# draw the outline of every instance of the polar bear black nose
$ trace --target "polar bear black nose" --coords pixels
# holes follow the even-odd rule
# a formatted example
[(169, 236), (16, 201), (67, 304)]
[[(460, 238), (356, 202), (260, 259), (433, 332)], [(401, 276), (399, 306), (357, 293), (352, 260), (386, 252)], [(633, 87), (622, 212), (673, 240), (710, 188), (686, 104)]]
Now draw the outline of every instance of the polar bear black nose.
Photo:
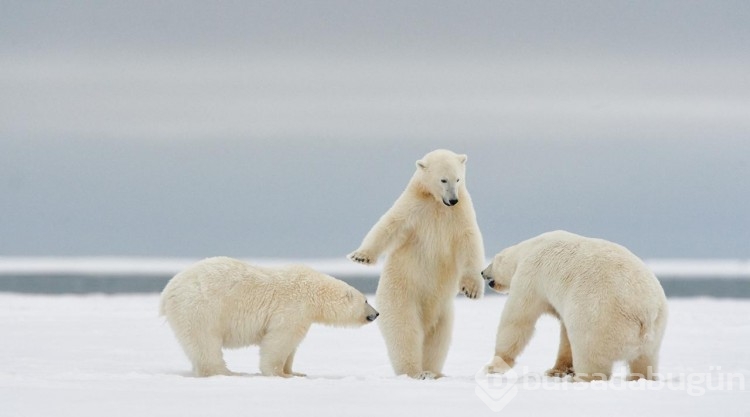
[(458, 203), (458, 199), (451, 199), (448, 201), (450, 206), (453, 206), (457, 204)]
[(375, 320), (379, 315), (379, 313), (375, 313), (370, 315), (369, 315), (365, 318), (367, 318), (367, 321), (371, 322)]

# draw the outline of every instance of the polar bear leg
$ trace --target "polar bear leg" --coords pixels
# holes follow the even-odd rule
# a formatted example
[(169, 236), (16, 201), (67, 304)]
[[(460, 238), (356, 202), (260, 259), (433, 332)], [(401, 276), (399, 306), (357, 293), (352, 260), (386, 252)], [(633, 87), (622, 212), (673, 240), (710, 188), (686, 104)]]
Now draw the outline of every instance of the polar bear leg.
[(419, 377), (423, 372), (422, 366), (423, 362), (422, 357), (424, 342), (424, 332), (420, 324), (420, 319), (415, 312), (401, 312), (393, 315), (389, 310), (381, 309), (381, 315), (377, 321), (387, 347), (389, 359), (397, 376), (405, 374), (413, 378), (425, 379)]
[(490, 373), (503, 373), (514, 366), (516, 357), (523, 351), (533, 334), (535, 324), (542, 312), (542, 307), (527, 298), (516, 298), (511, 293), (503, 310), (496, 338), (495, 357), (486, 370)]
[(423, 355), (423, 369), (431, 372), (438, 377), (442, 375), (442, 369), (446, 359), (450, 345), (452, 333), (453, 321), (453, 313), (452, 306), (448, 306), (442, 314), (434, 328), (428, 333), (425, 336)]
[(290, 371), (293, 360), (294, 353), (297, 347), (304, 337), (307, 329), (300, 331), (280, 328), (268, 330), (260, 344), (260, 370), (263, 376), (273, 376), (290, 377), (294, 375), (290, 372), (287, 372), (287, 362)]
[(293, 372), (292, 368), (294, 359), (294, 356), (296, 352), (296, 349), (291, 352), (291, 353), (287, 358), (284, 365), (283, 369), (285, 374), (303, 377), (307, 375), (302, 373)]
[(611, 376), (613, 364), (613, 360), (596, 354), (602, 350), (595, 346), (588, 348), (575, 344), (575, 339), (574, 337), (573, 352), (573, 361), (575, 368), (574, 381), (583, 382), (588, 382), (596, 380), (608, 380)]
[(656, 320), (653, 326), (653, 331), (648, 343), (642, 348), (641, 355), (628, 362), (630, 373), (629, 380), (636, 380), (641, 378), (645, 378), (651, 380), (655, 380), (658, 372), (658, 360), (661, 343), (666, 325), (667, 314), (665, 305), (660, 310)]
[(560, 324), (560, 344), (556, 361), (552, 368), (545, 372), (547, 376), (564, 377), (569, 374), (574, 373), (572, 352), (566, 329), (564, 324), (561, 319)]
[(637, 380), (643, 378), (650, 380), (655, 380), (657, 371), (657, 359), (651, 354), (642, 354), (642, 355), (628, 362), (630, 373), (627, 379), (630, 380)]
[(206, 377), (216, 375), (233, 375), (227, 368), (223, 358), (222, 347), (222, 342), (221, 338), (204, 335), (197, 340), (191, 343), (182, 344), (186, 354), (192, 362), (194, 374), (199, 377)]
[(627, 379), (630, 380), (637, 380), (643, 378), (650, 380), (656, 380), (658, 371), (658, 360), (661, 341), (659, 337), (659, 339), (643, 347), (640, 355), (632, 360), (628, 361), (628, 363), (630, 374)]

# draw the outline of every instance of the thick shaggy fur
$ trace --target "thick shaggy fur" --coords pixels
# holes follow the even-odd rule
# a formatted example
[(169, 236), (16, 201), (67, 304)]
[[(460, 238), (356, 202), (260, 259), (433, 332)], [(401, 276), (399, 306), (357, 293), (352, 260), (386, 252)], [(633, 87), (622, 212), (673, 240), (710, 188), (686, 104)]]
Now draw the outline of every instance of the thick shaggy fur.
[(494, 358), (487, 371), (502, 373), (511, 367), (532, 336), (535, 322), (542, 313), (549, 313), (560, 319), (561, 324), (559, 352), (555, 365), (546, 373), (551, 376), (575, 375), (575, 379), (585, 381), (610, 378), (614, 361), (623, 360), (629, 364), (631, 379), (645, 378), (653, 380), (657, 371), (659, 351), (667, 320), (667, 304), (663, 290), (657, 279), (642, 261), (624, 247), (608, 241), (583, 237), (562, 230), (543, 234), (510, 247), (497, 254), (482, 274), (495, 291), (510, 292), (498, 328)]
[(440, 377), (450, 344), (453, 320), (453, 299), (459, 290), (471, 298), (482, 297), (484, 285), (480, 274), (484, 260), (483, 244), (471, 199), (465, 185), (465, 169), (466, 157), (441, 149), (430, 153), (417, 163), (416, 171), (403, 193), (367, 234), (360, 247), (349, 255), (350, 259), (365, 264), (374, 264), (381, 255), (388, 254), (379, 283), (376, 296), (377, 305), (382, 314), (379, 323), (395, 373), (421, 379)]
[(304, 266), (291, 266), (283, 268), (262, 268), (231, 258), (217, 257), (203, 260), (173, 277), (163, 291), (161, 298), (161, 312), (166, 318), (192, 364), (195, 376), (231, 375), (223, 359), (222, 348), (237, 348), (253, 345), (260, 345), (260, 370), (262, 374), (288, 377), (293, 375), (292, 366), (295, 351), (313, 322), (337, 326), (361, 326), (375, 319), (379, 313), (367, 303), (364, 295), (345, 283)]

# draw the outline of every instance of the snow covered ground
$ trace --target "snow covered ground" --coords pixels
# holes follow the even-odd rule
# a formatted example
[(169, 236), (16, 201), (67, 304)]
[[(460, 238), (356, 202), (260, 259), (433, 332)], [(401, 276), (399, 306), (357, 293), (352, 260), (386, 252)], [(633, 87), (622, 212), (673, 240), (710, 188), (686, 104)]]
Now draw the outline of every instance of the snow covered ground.
[(447, 377), (433, 381), (418, 381), (393, 376), (376, 324), (357, 329), (342, 329), (314, 326), (298, 351), (294, 367), (309, 377), (292, 379), (268, 378), (258, 375), (258, 351), (255, 347), (225, 352), (229, 368), (247, 376), (195, 378), (190, 375), (190, 366), (163, 320), (157, 316), (158, 295), (37, 296), (0, 293), (0, 416), (103, 416), (316, 415), (396, 416), (503, 415), (663, 415), (750, 415), (750, 300), (670, 299), (671, 316), (662, 351), (661, 381), (625, 383), (619, 374), (613, 381), (585, 384), (538, 376), (554, 362), (558, 337), (556, 320), (544, 317), (538, 324), (536, 334), (517, 364), (518, 381), (488, 380), (477, 372), (492, 356), (496, 328), (506, 297), (488, 297), (478, 301), (457, 298), (455, 334), (445, 370)]

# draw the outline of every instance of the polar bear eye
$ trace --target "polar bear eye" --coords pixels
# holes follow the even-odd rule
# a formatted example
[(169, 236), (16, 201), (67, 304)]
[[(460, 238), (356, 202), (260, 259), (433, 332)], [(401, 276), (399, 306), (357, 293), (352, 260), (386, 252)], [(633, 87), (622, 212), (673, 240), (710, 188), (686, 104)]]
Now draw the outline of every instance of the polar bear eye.
[(447, 180), (445, 179), (441, 179), (441, 183), (447, 183)]
[(460, 180), (461, 179), (456, 179), (457, 184)]

